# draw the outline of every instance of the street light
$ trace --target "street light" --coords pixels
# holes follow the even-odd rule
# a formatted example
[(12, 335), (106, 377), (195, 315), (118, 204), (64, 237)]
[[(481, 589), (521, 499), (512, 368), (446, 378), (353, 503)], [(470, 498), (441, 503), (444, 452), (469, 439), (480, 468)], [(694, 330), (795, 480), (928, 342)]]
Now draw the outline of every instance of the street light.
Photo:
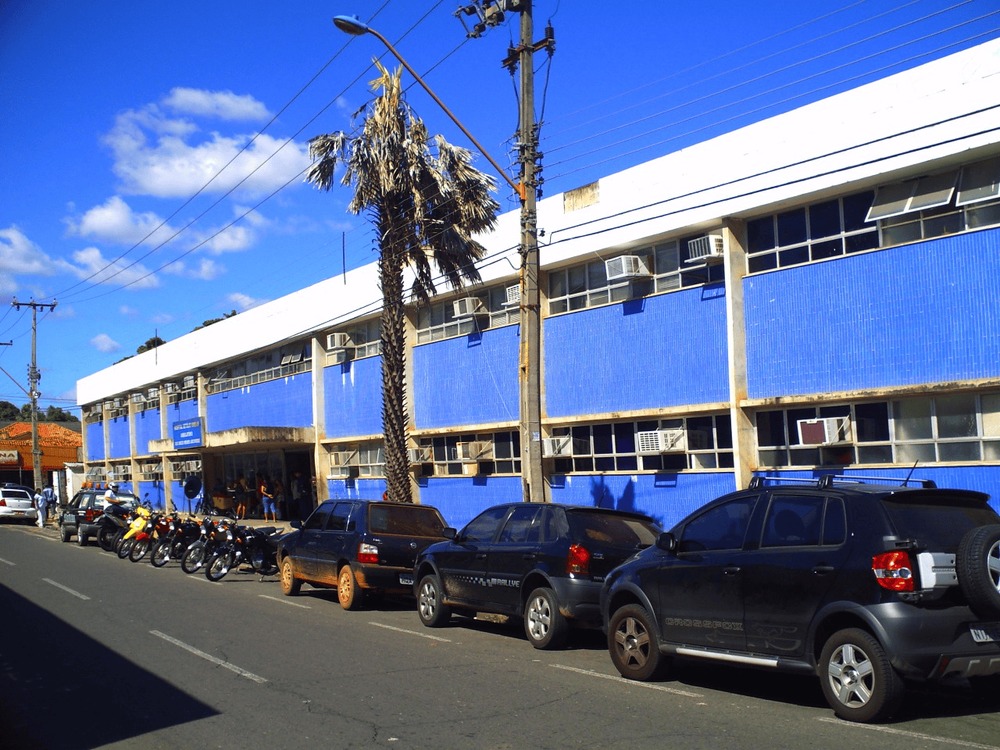
[(525, 189), (523, 184), (515, 183), (470, 132), (465, 127), (435, 93), (430, 88), (387, 39), (377, 31), (355, 17), (340, 15), (333, 18), (334, 25), (339, 29), (352, 36), (361, 36), (367, 33), (371, 34), (380, 40), (440, 107), (519, 196), (522, 203), (525, 199)]
[(534, 92), (533, 85), (531, 0), (520, 0), (522, 44), (515, 50), (520, 61), (521, 83), (520, 129), (523, 145), (521, 151), (522, 183), (515, 183), (399, 53), (385, 37), (355, 17), (343, 15), (334, 17), (334, 25), (343, 32), (355, 36), (371, 34), (382, 42), (519, 196), (521, 205), (521, 250), (522, 262), (520, 272), (521, 301), (520, 310), (521, 328), (519, 366), (520, 412), (519, 428), (522, 457), (522, 489), (525, 501), (542, 502), (548, 500), (541, 464), (540, 294), (538, 284), (539, 269), (536, 215), (535, 168), (537, 145), (534, 129)]

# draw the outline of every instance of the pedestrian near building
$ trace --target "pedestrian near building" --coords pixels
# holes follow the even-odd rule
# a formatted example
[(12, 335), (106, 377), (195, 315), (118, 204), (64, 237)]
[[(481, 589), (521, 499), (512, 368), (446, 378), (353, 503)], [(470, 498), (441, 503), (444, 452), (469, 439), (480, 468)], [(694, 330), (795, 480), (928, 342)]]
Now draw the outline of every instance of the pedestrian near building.
[[(41, 490), (41, 496), (45, 504), (47, 517), (51, 517), (54, 524), (58, 522), (56, 515), (57, 498), (51, 483), (49, 483)], [(44, 522), (42, 524), (44, 527)]]
[(39, 528), (44, 528), (46, 522), (47, 510), (47, 501), (43, 495), (41, 488), (36, 488), (34, 496), (34, 502), (37, 513), (37, 518), (36, 523)]
[(271, 520), (276, 522), (276, 507), (274, 499), (273, 491), (266, 476), (260, 476), (258, 492), (264, 521)]

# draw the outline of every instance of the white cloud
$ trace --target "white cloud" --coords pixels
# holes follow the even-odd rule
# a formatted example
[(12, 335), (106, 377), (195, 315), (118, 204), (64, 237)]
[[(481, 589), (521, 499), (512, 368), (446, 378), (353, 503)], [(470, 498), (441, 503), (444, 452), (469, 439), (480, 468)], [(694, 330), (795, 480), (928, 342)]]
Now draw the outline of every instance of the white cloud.
[(91, 208), (77, 221), (67, 219), (70, 230), (77, 235), (103, 241), (115, 242), (124, 245), (135, 245), (141, 243), (156, 245), (167, 242), (176, 231), (153, 212), (135, 212), (120, 196), (112, 196), (103, 204)]
[(0, 294), (12, 294), (20, 288), (15, 276), (20, 275), (35, 275), (50, 276), (59, 271), (67, 271), (67, 264), (60, 260), (54, 260), (44, 252), (37, 244), (33, 242), (14, 224), (4, 229), (0, 229)]
[(158, 325), (165, 325), (174, 322), (175, 318), (174, 314), (166, 313), (160, 313), (155, 315), (151, 318), (151, 322)]
[(238, 311), (244, 311), (262, 304), (268, 300), (264, 299), (256, 299), (242, 293), (231, 293), (226, 297), (227, 301), (233, 305)]
[(197, 264), (189, 265), (183, 261), (178, 261), (169, 265), (163, 270), (173, 275), (205, 281), (209, 281), (214, 280), (228, 271), (225, 266), (210, 258), (201, 258)]
[[(115, 157), (113, 169), (125, 193), (170, 198), (189, 197), (199, 191), (222, 193), (238, 187), (240, 194), (255, 196), (267, 195), (288, 183), (301, 184), (299, 176), (310, 163), (306, 144), (277, 139), (265, 134), (224, 134), (217, 131), (205, 133), (190, 120), (168, 116), (157, 104), (119, 114), (112, 130), (105, 138)], [(196, 97), (178, 97), (178, 101), (192, 106)], [(202, 92), (206, 101), (213, 99), (211, 92)], [(235, 112), (239, 107), (231, 106), (223, 111)]]
[(94, 284), (114, 284), (118, 286), (128, 286), (134, 289), (152, 288), (160, 285), (157, 279), (143, 264), (131, 265), (123, 260), (110, 261), (104, 258), (100, 250), (94, 246), (73, 252), (72, 256), (75, 266), (71, 269), (80, 278)]
[(163, 104), (179, 113), (220, 118), (226, 120), (259, 121), (269, 118), (270, 114), (265, 106), (250, 95), (237, 95), (230, 91), (215, 92), (176, 86), (164, 100)]
[(136, 317), (139, 313), (138, 309), (127, 305), (121, 305), (119, 308), (119, 312), (123, 315), (129, 317)]
[(116, 351), (120, 349), (121, 345), (105, 333), (101, 333), (91, 339), (89, 343), (100, 352), (104, 353), (108, 353)]

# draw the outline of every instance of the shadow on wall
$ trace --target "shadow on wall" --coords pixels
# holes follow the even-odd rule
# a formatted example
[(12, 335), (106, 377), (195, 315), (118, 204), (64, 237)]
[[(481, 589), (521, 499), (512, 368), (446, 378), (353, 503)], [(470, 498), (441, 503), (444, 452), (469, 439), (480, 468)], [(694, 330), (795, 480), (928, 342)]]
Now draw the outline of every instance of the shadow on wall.
[(638, 512), (635, 503), (635, 484), (631, 479), (627, 480), (620, 497), (616, 498), (613, 491), (608, 485), (602, 475), (591, 479), (591, 494), (595, 507), (620, 510), (632, 512)]

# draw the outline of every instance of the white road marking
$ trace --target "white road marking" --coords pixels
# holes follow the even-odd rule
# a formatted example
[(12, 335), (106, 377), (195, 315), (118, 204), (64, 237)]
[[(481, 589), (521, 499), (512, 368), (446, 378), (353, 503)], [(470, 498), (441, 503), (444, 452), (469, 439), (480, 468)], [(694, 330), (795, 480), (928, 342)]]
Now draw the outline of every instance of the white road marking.
[(264, 594), (260, 594), (259, 597), (278, 602), (286, 605), (291, 606), (307, 609), (311, 609), (311, 605), (306, 605), (291, 601), (284, 598), (273, 597), (269, 595)]
[(0, 563), (2, 563), (11, 566), (15, 566), (17, 565), (13, 562), (2, 558), (0, 558)]
[(393, 631), (416, 636), (435, 641), (447, 643), (451, 643), (452, 641), (448, 639), (423, 633), (416, 631), (400, 628), (376, 622), (369, 622), (370, 625)]
[(217, 658), (181, 641), (154, 629), (150, 633), (191, 653), (199, 657), (233, 672), (242, 677), (249, 679), (258, 683), (266, 683), (268, 680), (233, 664)]
[(91, 598), (48, 578), (43, 578), (42, 580), (82, 600), (89, 600)]
[(634, 687), (638, 687), (665, 692), (685, 697), (698, 698), (705, 697), (701, 694), (652, 683), (629, 680), (617, 675), (610, 675), (593, 671), (557, 664), (552, 664), (554, 668), (577, 673), (587, 676), (609, 680), (622, 683)]
[(844, 728), (860, 729), (901, 736), (914, 739), (977, 750), (998, 750), (998, 745), (986, 745), (952, 738), (932, 736), (927, 734), (909, 731), (881, 725), (862, 724), (840, 720), (836, 718), (825, 717), (817, 720), (827, 723), (832, 723)]

